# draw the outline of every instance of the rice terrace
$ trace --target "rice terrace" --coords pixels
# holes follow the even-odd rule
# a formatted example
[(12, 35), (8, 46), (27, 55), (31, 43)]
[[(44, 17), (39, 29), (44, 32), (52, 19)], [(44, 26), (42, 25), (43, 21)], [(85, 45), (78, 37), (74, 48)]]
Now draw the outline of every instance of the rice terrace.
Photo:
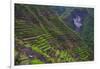
[(14, 61), (15, 65), (27, 65), (39, 64), (58, 63), (63, 63), (74, 62), (89, 61), (93, 61), (94, 59), (94, 9), (92, 8), (80, 7), (76, 7), (58, 6), (41, 5), (23, 4), (15, 4), (14, 7), (15, 7), (14, 12), (15, 10), (14, 19), (15, 17), (14, 24), (14, 30), (15, 34), (14, 39), (15, 43), (14, 50)]

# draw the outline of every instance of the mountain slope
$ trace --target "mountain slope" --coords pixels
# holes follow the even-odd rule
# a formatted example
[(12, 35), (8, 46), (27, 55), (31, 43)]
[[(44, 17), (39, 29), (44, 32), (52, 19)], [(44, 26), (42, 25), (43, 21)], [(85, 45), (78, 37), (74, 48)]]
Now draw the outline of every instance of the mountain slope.
[[(65, 23), (61, 17), (55, 10), (48, 6), (29, 5), (21, 4), (16, 4), (15, 7), (15, 54), (15, 63), (16, 65), (23, 64), (33, 64), (53, 63), (64, 62), (81, 61), (92, 60), (94, 59), (90, 59), (91, 54), (92, 56), (91, 50), (80, 35), (72, 29)], [(19, 60), (21, 60), (26, 57), (27, 57), (26, 59), (27, 61), (26, 62), (22, 61)], [(18, 53), (21, 52), (21, 53), (19, 56)], [(22, 56), (23, 54), (24, 56), (24, 57)]]

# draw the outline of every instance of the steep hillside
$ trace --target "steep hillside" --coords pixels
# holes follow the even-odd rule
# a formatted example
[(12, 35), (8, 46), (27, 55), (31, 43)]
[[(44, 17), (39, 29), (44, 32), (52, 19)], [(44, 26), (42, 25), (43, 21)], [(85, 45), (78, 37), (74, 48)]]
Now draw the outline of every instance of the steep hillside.
[[(82, 36), (81, 36), (79, 32), (74, 31), (63, 19), (62, 15), (66, 12), (67, 13), (65, 9), (61, 15), (61, 13), (59, 14), (53, 7), (55, 6), (45, 6), (33, 5), (19, 4), (15, 4), (15, 65), (35, 64), (53, 63), (68, 62), (82, 61), (86, 61), (93, 60), (93, 49), (87, 44), (85, 40), (87, 37), (86, 37), (84, 36), (86, 31), (85, 28), (83, 32), (82, 31)], [(90, 37), (87, 38), (94, 37), (92, 36), (94, 35), (90, 34), (89, 33)], [(90, 44), (91, 44), (91, 39), (90, 42), (89, 40)], [(87, 22), (88, 24), (90, 23), (88, 22)], [(65, 6), (64, 8), (66, 9)], [(70, 13), (69, 11), (68, 13)], [(86, 28), (88, 28), (87, 26)], [(82, 37), (83, 35), (84, 37)]]

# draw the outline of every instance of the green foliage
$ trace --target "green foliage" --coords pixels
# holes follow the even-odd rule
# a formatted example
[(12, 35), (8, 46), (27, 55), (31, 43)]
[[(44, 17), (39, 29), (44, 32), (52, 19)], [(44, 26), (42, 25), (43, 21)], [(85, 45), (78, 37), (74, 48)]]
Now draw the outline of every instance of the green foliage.
[[(23, 5), (16, 4), (15, 7), (16, 14), (15, 19), (15, 51), (15, 63), (16, 65), (25, 64), (36, 64), (53, 63), (67, 62), (82, 61), (93, 60), (93, 39), (94, 41), (93, 32), (94, 32), (93, 27), (94, 20), (93, 19), (93, 12), (92, 12), (88, 9), (89, 14), (84, 20), (84, 25), (83, 30), (79, 33), (75, 32), (68, 24), (72, 25), (70, 24), (72, 23), (66, 23), (69, 21), (63, 21), (63, 19), (65, 16), (69, 16), (71, 11), (73, 11), (74, 8), (67, 8), (61, 16), (54, 10), (48, 6), (49, 7), (41, 6), (33, 5), (35, 6), (29, 5), (21, 4)], [(30, 57), (30, 53), (32, 55), (33, 57)], [(28, 55), (27, 53), (26, 51), (28, 51)], [(24, 47), (24, 52), (23, 50)], [(68, 9), (70, 10), (67, 10)]]
[(44, 62), (43, 62), (38, 59), (33, 59), (31, 62), (31, 64), (44, 64)]
[(90, 55), (89, 48), (81, 47), (79, 47), (75, 49), (75, 53), (79, 55), (79, 57), (80, 55), (79, 60), (84, 61), (88, 60)]
[(62, 61), (65, 62), (71, 62), (76, 60), (67, 52), (69, 51), (61, 51), (60, 50), (58, 59), (61, 63)]
[[(47, 41), (48, 37), (50, 39), (51, 36), (50, 35), (42, 34), (44, 35), (37, 36), (37, 38), (32, 46), (32, 50), (33, 50), (43, 55), (49, 59), (49, 60), (46, 61), (57, 62), (64, 62), (64, 61), (68, 62), (75, 61), (75, 59), (69, 54), (67, 50), (66, 51), (64, 50), (65, 51), (61, 50), (63, 51), (57, 50), (55, 48), (55, 51), (53, 47), (51, 47), (48, 43), (48, 39)], [(57, 58), (52, 57), (54, 58), (50, 57), (50, 56), (47, 51), (49, 50), (53, 51), (54, 54), (55, 52), (55, 57)], [(45, 39), (45, 37), (46, 37), (46, 38)], [(51, 59), (50, 60), (50, 58), (51, 58)]]

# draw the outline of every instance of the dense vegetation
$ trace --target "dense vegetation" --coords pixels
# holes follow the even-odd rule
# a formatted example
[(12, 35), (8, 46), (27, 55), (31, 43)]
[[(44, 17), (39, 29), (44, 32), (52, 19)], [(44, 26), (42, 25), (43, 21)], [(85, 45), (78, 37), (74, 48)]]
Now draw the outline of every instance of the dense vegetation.
[[(50, 6), (33, 5), (19, 4), (15, 4), (15, 55), (14, 53), (15, 59), (15, 65), (35, 64), (53, 63), (71, 62), (82, 61), (90, 61), (94, 59), (94, 14), (93, 8), (86, 8), (72, 7), (68, 7)], [(84, 17), (82, 30), (80, 32), (76, 32), (72, 23), (70, 16), (71, 16), (71, 12), (75, 10), (74, 9), (86, 10), (88, 13), (86, 17)]]

